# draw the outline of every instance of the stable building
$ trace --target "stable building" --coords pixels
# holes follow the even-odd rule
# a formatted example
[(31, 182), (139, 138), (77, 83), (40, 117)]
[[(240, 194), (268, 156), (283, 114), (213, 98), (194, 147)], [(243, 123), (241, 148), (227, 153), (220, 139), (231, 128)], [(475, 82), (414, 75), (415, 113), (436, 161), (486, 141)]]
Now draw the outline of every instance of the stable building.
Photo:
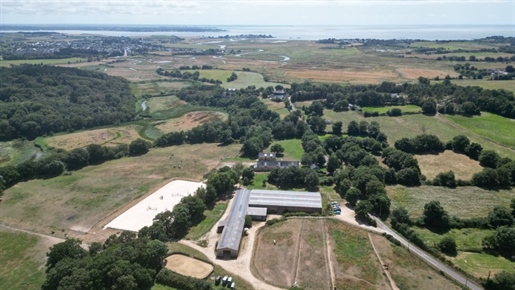
[(281, 214), (284, 212), (293, 212), (320, 213), (322, 210), (322, 200), (320, 192), (279, 191), (281, 190), (251, 190), (249, 199), (248, 206), (257, 208), (259, 207), (267, 209), (267, 213), (274, 213)]

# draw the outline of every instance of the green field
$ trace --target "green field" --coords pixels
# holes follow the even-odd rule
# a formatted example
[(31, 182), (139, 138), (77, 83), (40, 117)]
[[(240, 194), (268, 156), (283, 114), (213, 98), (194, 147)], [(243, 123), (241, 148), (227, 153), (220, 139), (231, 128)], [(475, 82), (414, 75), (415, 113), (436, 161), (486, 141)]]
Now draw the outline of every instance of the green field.
[(412, 227), (419, 235), (424, 242), (429, 246), (436, 246), (440, 241), (443, 237), (448, 236), (452, 237), (456, 242), (458, 251), (481, 251), (482, 249), (481, 243), (484, 238), (494, 233), (494, 230), (482, 229), (471, 228), (459, 229), (452, 229), (447, 232), (443, 234), (438, 234), (424, 228)]
[(478, 278), (486, 279), (490, 273), (490, 277), (501, 271), (507, 271), (512, 272), (515, 266), (515, 263), (511, 262), (505, 258), (501, 256), (497, 257), (484, 253), (478, 253), (464, 252), (459, 254), (456, 258), (452, 259), (452, 262), (458, 267), (473, 275)]
[(481, 112), (481, 116), (467, 117), (456, 115), (444, 115), (447, 119), (451, 120), (462, 127), (474, 133), (482, 136), (500, 144), (514, 148), (515, 148), (515, 120), (506, 118), (501, 116), (485, 112)]
[(36, 236), (24, 233), (5, 231), (0, 231), (0, 288), (4, 290), (33, 289), (39, 289), (45, 278), (44, 270), (40, 268), (44, 263), (41, 253), (37, 250), (40, 238)]
[(482, 136), (471, 135), (469, 131), (458, 127), (451, 121), (445, 117), (441, 116), (428, 116), (420, 114), (410, 115), (405, 115), (395, 118), (386, 116), (366, 118), (354, 111), (342, 112), (336, 112), (326, 109), (323, 116), (333, 122), (339, 121), (343, 121), (343, 131), (345, 132), (350, 121), (354, 120), (359, 122), (363, 120), (370, 122), (375, 121), (380, 124), (380, 130), (386, 134), (388, 138), (388, 143), (392, 146), (398, 140), (405, 137), (410, 138), (424, 134), (433, 134), (439, 137), (441, 141), (445, 143), (450, 140), (455, 136), (460, 135), (467, 135), (471, 141), (481, 144), (484, 149), (494, 150), (499, 154), (504, 157), (515, 159), (515, 152), (504, 146), (499, 145), (481, 137)]
[[(280, 157), (279, 159), (285, 159), (283, 160), (291, 159), (295, 160), (300, 161), (304, 153), (304, 152), (303, 148), (301, 144), (302, 140), (298, 139), (290, 139), (288, 140), (284, 140), (273, 142), (270, 146), (270, 147), (275, 144), (279, 144), (285, 149), (284, 153), (284, 157)], [(270, 151), (270, 148), (268, 148), (263, 151)]]
[(23, 60), (0, 60), (0, 67), (6, 67), (11, 65), (30, 64), (50, 64), (48, 65), (57, 64), (64, 64), (82, 62), (86, 61), (88, 59), (82, 58), (66, 58), (62, 59), (45, 59)]
[(34, 146), (32, 142), (25, 140), (18, 139), (18, 140), (9, 141), (5, 142), (0, 142), (0, 166), (7, 165), (16, 165), (24, 161), (31, 159), (35, 157), (38, 149)]
[(281, 85), (284, 87), (289, 88), (289, 85), (270, 82), (266, 82), (261, 74), (253, 72), (249, 72), (237, 71), (238, 78), (231, 82), (226, 82), (226, 80), (223, 80), (222, 87), (227, 88), (234, 88), (238, 89), (242, 88), (246, 88), (249, 86), (255, 86), (256, 88), (263, 87), (273, 86), (274, 87), (277, 85)]
[(484, 79), (478, 80), (480, 79), (473, 80), (475, 79), (465, 79), (459, 80), (452, 80), (451, 82), (457, 85), (462, 86), (478, 86), (483, 88), (484, 89), (492, 89), (490, 90), (499, 89), (503, 89), (508, 91), (515, 92), (515, 80), (509, 81), (508, 80), (504, 81), (497, 81)]
[(204, 211), (205, 220), (203, 220), (197, 225), (191, 228), (190, 229), (185, 239), (197, 240), (207, 233), (212, 229), (216, 222), (218, 222), (224, 213), (227, 208), (227, 203), (217, 203), (213, 209)]
[(444, 187), (422, 186), (413, 188), (401, 186), (388, 186), (387, 191), (392, 203), (392, 210), (398, 207), (402, 207), (406, 208), (411, 216), (416, 217), (422, 216), (424, 204), (434, 200), (439, 201), (444, 209), (452, 216), (456, 216), (461, 218), (484, 217), (496, 206), (504, 206), (509, 208), (511, 199), (515, 198), (515, 189), (490, 191), (476, 187), (460, 187), (453, 189)]
[(386, 113), (390, 110), (394, 108), (398, 108), (402, 110), (402, 113), (420, 113), (422, 109), (418, 106), (414, 105), (405, 105), (403, 106), (394, 106), (374, 107), (363, 107), (362, 110), (364, 112), (378, 112), (379, 114)]
[(424, 41), (422, 42), (413, 42), (410, 47), (418, 47), (437, 48), (441, 47), (448, 50), (456, 50), (460, 49), (467, 50), (478, 50), (486, 48), (495, 48), (500, 45), (485, 44), (469, 41), (456, 41), (445, 43)]

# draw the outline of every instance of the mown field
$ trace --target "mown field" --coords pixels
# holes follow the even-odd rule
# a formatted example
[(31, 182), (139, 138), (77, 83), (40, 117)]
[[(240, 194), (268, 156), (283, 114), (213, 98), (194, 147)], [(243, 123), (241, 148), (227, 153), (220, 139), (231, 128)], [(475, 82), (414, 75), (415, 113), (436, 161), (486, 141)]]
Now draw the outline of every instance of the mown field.
[(422, 173), (427, 179), (431, 180), (435, 178), (439, 173), (453, 171), (456, 180), (460, 179), (463, 180), (471, 180), (474, 173), (479, 172), (483, 170), (478, 161), (474, 160), (463, 154), (458, 154), (449, 150), (447, 150), (437, 155), (430, 154), (424, 155), (415, 155)]
[(496, 81), (482, 79), (482, 80), (475, 79), (477, 80), (469, 79), (464, 79), (460, 80), (452, 80), (452, 84), (453, 83), (460, 86), (477, 86), (481, 87), (485, 89), (503, 89), (509, 91), (515, 92), (515, 80), (513, 81)]
[(411, 216), (417, 217), (421, 216), (423, 212), (424, 204), (434, 200), (439, 201), (443, 207), (451, 216), (454, 215), (461, 218), (484, 217), (496, 206), (504, 206), (509, 208), (511, 199), (515, 198), (515, 189), (505, 190), (487, 190), (476, 187), (460, 187), (453, 189), (444, 187), (422, 186), (413, 188), (401, 186), (387, 186), (387, 193), (391, 200), (392, 204), (391, 208), (403, 207), (406, 208)]
[(405, 105), (403, 106), (394, 106), (374, 107), (362, 107), (363, 112), (377, 112), (380, 114), (386, 113), (390, 110), (394, 108), (402, 109), (402, 113), (417, 113), (421, 112), (421, 108), (419, 106), (413, 105)]
[(246, 88), (249, 86), (254, 86), (257, 88), (262, 87), (266, 87), (270, 86), (274, 87), (277, 85), (281, 85), (284, 87), (289, 87), (289, 84), (283, 84), (271, 82), (266, 82), (264, 79), (262, 74), (257, 73), (253, 72), (249, 72), (237, 71), (236, 73), (238, 77), (235, 81), (228, 82), (224, 79), (223, 82), (222, 87), (227, 88), (234, 88), (238, 89), (242, 88)]
[(506, 118), (501, 116), (485, 112), (481, 112), (481, 116), (467, 117), (456, 115), (445, 115), (446, 118), (454, 122), (467, 130), (491, 140), (497, 143), (514, 148), (515, 148), (515, 120)]
[(45, 278), (44, 266), (45, 262), (45, 249), (42, 245), (39, 237), (24, 233), (9, 231), (5, 231), (1, 227), (0, 236), (0, 288), (4, 290), (33, 289), (39, 289)]
[(46, 180), (33, 180), (19, 183), (5, 191), (0, 208), (0, 218), (3, 223), (47, 233), (54, 231), (61, 236), (68, 230), (87, 231), (111, 212), (142, 196), (146, 193), (163, 185), (171, 178), (183, 178), (200, 180), (205, 173), (220, 164), (220, 160), (227, 156), (234, 156), (239, 150), (241, 145), (219, 146), (215, 144), (202, 144), (198, 145), (185, 145), (151, 150), (146, 155), (110, 161), (100, 165), (92, 166), (61, 176)]
[(283, 157), (279, 157), (279, 159), (289, 160), (290, 159), (298, 161), (300, 161), (304, 153), (304, 151), (302, 145), (301, 146), (302, 140), (300, 139), (291, 139), (287, 140), (282, 140), (274, 142), (270, 145), (271, 146), (263, 151), (268, 152), (270, 151), (270, 147), (274, 145), (275, 144), (279, 144), (286, 150), (283, 152), (284, 156)]

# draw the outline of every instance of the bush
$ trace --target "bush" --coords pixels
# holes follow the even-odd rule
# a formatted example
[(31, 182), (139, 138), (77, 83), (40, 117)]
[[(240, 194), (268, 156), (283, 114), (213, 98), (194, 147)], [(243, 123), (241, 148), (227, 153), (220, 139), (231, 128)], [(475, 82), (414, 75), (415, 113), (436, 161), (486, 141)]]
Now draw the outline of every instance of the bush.
[(457, 254), (457, 246), (455, 241), (452, 237), (446, 236), (439, 242), (437, 246), (441, 252), (446, 254), (450, 256), (456, 256)]
[(282, 218), (276, 218), (266, 221), (266, 226), (270, 226), (280, 222), (286, 221), (286, 218), (284, 217), (280, 217)]
[(211, 290), (211, 284), (207, 281), (185, 276), (179, 274), (171, 271), (165, 268), (163, 268), (156, 277), (156, 283), (176, 288), (183, 290)]

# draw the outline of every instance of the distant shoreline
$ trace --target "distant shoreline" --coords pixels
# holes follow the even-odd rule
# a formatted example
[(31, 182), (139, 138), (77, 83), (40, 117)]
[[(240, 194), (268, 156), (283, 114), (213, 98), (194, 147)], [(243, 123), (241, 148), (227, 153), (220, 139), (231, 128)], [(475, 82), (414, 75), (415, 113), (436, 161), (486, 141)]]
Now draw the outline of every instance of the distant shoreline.
[(68, 34), (92, 34), (108, 36), (146, 37), (156, 35), (187, 37), (217, 37), (227, 35), (273, 35), (276, 39), (293, 40), (316, 40), (332, 38), (341, 39), (404, 39), (433, 41), (437, 40), (442, 41), (473, 40), (493, 36), (515, 37), (514, 25), (343, 25), (337, 26), (331, 25), (319, 26), (305, 25), (233, 25), (203, 26), (131, 25), (5, 25), (0, 25), (0, 32), (56, 32)]

